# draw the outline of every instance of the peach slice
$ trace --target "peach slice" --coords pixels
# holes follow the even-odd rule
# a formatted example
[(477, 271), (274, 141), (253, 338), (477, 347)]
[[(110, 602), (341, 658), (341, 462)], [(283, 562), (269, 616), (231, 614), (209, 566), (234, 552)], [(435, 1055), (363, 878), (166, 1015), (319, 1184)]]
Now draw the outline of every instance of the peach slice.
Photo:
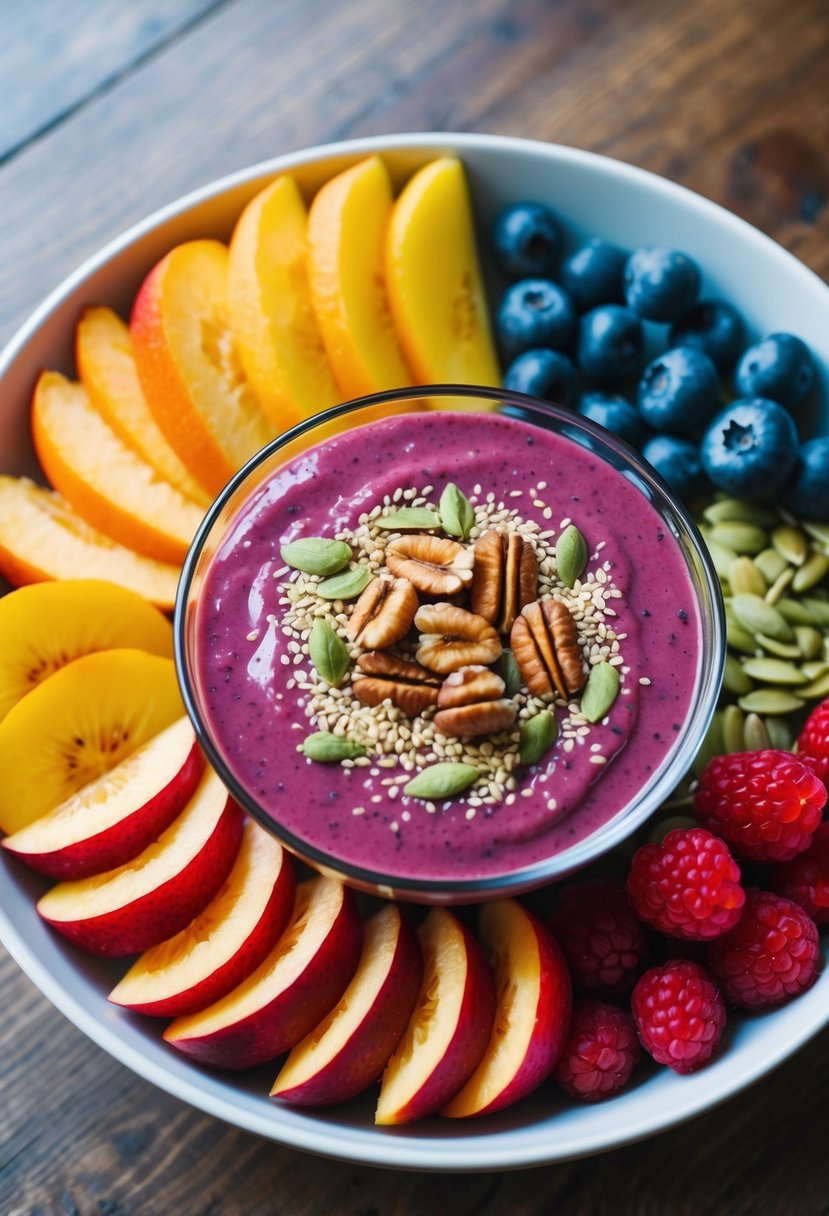
[(213, 493), (217, 492), (242, 464), (274, 436), (274, 427), (267, 419), (243, 373), (232, 334), (228, 312), (228, 248), (216, 240), (201, 239), (178, 245), (150, 272), (135, 300), (130, 326), (140, 383), (153, 416), (167, 439), (191, 473)]
[(51, 811), (84, 786), (116, 766), (131, 753), (184, 714), (173, 661), (133, 649), (114, 649), (80, 657), (54, 673), (9, 711), (0, 726), (0, 829), (11, 834)]
[(0, 573), (15, 586), (54, 580), (81, 578), (101, 579), (133, 591), (158, 607), (169, 610), (174, 606), (180, 572), (178, 568), (143, 556), (119, 544), (92, 527), (76, 514), (61, 496), (43, 488), (28, 479), (0, 475)]
[(480, 945), (455, 916), (444, 908), (434, 908), (420, 927), (419, 934), (424, 963), (424, 976), (412, 1016), (397, 1049), (385, 1069), (375, 1118), (378, 1124), (399, 1124), (419, 1119), (437, 1111), (460, 1089), (479, 1064), (489, 1039), (495, 1010), (493, 975)]
[(423, 965), (416, 933), (397, 907), (388, 904), (365, 924), (362, 953), (356, 973), (340, 1001), (316, 1029), (294, 1047), (272, 1087), (271, 1096), (293, 1104), (315, 1106), (336, 1104), (361, 1092), (378, 1079), (408, 1024), (421, 984)]
[(204, 509), (210, 504), (211, 496), (186, 468), (162, 434), (150, 411), (140, 385), (128, 326), (115, 312), (105, 307), (85, 308), (77, 327), (75, 353), (79, 376), (93, 406), (113, 431), (164, 479)]
[(115, 957), (141, 952), (178, 933), (211, 902), (229, 874), (240, 846), (244, 816), (214, 772), (208, 768), (186, 808), (156, 841), (126, 865), (96, 876), (58, 883), (38, 901), (37, 908), (44, 920), (74, 944), (100, 956)]
[(569, 1026), (572, 1009), (570, 976), (564, 957), (552, 934), (526, 908), (511, 899), (483, 905), (480, 912), (480, 933), (485, 946), (495, 964), (497, 1008), (490, 1042), (477, 1070), (441, 1113), (453, 1119), (487, 1114), (509, 1106), (539, 1086), (549, 1076), (561, 1052)]
[(463, 167), (459, 160), (446, 157), (428, 163), (409, 180), (394, 205), (389, 223), (386, 250), (386, 281), (393, 318), (416, 383), (500, 384), (500, 372), (491, 332), (476, 245), (471, 205)]
[(389, 173), (379, 156), (373, 156), (332, 178), (319, 190), (311, 205), (308, 220), (309, 273), (313, 303), (336, 380), (345, 399), (412, 384), (411, 376), (395, 329), (386, 292), (384, 266), (385, 241), (393, 199)]
[(299, 885), (292, 920), (272, 951), (253, 973), (226, 996), (199, 1013), (174, 1020), (163, 1034), (166, 1041), (197, 1061), (221, 1068), (242, 1069), (266, 1062), (287, 1051), (307, 1035), (339, 1000), (356, 969), (360, 952), (361, 929), (353, 894), (333, 878), (317, 878)]
[(230, 244), (228, 287), (229, 312), (243, 369), (270, 421), (279, 432), (341, 400), (312, 306), (307, 267), (307, 212), (295, 179), (283, 174), (250, 202), (237, 221)]
[(198, 1012), (228, 993), (251, 974), (269, 953), (286, 926), (293, 907), (295, 889), (292, 862), (276, 840), (251, 820), (244, 827), (241, 846), (233, 868), (220, 890), (199, 915), (177, 935), (143, 953), (109, 995), (109, 1001), (145, 1015), (175, 1017)]
[(0, 722), (17, 702), (50, 675), (74, 659), (93, 652), (121, 647), (141, 649), (165, 657), (172, 657), (172, 629), (167, 619), (137, 594), (101, 580), (76, 579), (21, 587), (0, 599)]
[(83, 386), (71, 382), (57, 372), (43, 372), (37, 381), (32, 406), (32, 427), (35, 447), (47, 478), (85, 520), (118, 541), (150, 557), (173, 563), (182, 561), (204, 514), (201, 508), (174, 487), (161, 479), (155, 469), (124, 444), (94, 409)]
[(166, 829), (192, 797), (205, 766), (190, 720), (183, 717), (130, 755), (116, 767), (81, 789), (55, 809), (0, 842), (2, 846), (38, 872), (57, 878), (82, 878), (118, 867), (138, 855)]

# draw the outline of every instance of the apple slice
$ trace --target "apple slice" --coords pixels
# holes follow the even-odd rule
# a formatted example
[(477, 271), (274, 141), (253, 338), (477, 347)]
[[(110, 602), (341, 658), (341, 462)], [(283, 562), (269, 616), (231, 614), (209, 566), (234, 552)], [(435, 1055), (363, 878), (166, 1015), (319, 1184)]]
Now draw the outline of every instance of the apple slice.
[(489, 1040), (496, 1006), (492, 973), (480, 945), (455, 916), (444, 908), (434, 908), (420, 927), (419, 934), (424, 964), (424, 975), (415, 1008), (405, 1032), (384, 1073), (376, 1114), (377, 1124), (399, 1124), (419, 1119), (437, 1111), (459, 1090), (478, 1065)]
[(231, 873), (215, 897), (193, 921), (177, 935), (143, 953), (109, 995), (109, 1001), (145, 1015), (175, 1017), (197, 1012), (224, 996), (251, 974), (271, 951), (285, 927), (292, 912), (295, 889), (292, 861), (276, 840), (253, 821), (246, 822), (240, 849)]
[(252, 974), (225, 997), (196, 1014), (174, 1020), (164, 1033), (165, 1040), (195, 1060), (219, 1068), (242, 1069), (266, 1062), (287, 1051), (307, 1035), (338, 1001), (357, 968), (360, 951), (361, 929), (353, 894), (335, 879), (318, 878), (299, 885), (292, 920), (272, 951)]
[(502, 900), (481, 906), (480, 931), (484, 945), (495, 964), (497, 1007), (490, 1043), (476, 1071), (441, 1113), (452, 1118), (476, 1116), (500, 1110), (534, 1090), (548, 1077), (559, 1057), (568, 1031), (572, 1010), (571, 981), (563, 953), (548, 929), (515, 900)]
[(79, 879), (119, 867), (137, 856), (168, 827), (193, 795), (205, 766), (190, 720), (183, 717), (129, 756), (122, 763), (84, 787), (52, 811), (0, 842), (3, 846), (32, 869), (55, 878)]
[(364, 925), (363, 947), (358, 969), (340, 1001), (319, 1026), (292, 1050), (271, 1090), (271, 1096), (297, 1105), (320, 1106), (341, 1102), (361, 1092), (379, 1078), (406, 1027), (420, 989), (423, 967), (416, 931), (395, 905), (387, 905)]
[(207, 769), (189, 804), (168, 829), (132, 861), (116, 869), (89, 878), (58, 883), (38, 901), (37, 909), (44, 920), (69, 940), (95, 954), (112, 957), (141, 952), (178, 933), (211, 901), (229, 874), (240, 845), (244, 817), (213, 770)]

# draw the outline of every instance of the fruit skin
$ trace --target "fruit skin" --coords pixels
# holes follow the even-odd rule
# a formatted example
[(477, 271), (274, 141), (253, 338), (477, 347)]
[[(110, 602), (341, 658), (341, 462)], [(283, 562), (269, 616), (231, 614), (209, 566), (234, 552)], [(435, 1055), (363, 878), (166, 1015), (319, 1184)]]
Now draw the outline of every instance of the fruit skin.
[(575, 308), (568, 294), (555, 283), (544, 279), (526, 279), (512, 285), (504, 294), (496, 317), (496, 330), (500, 346), (506, 358), (511, 359), (524, 351), (540, 348), (563, 350), (570, 346), (575, 336), (577, 321)]
[(727, 932), (740, 919), (746, 895), (740, 883), (740, 870), (725, 843), (702, 827), (669, 831), (660, 844), (645, 844), (638, 849), (632, 860), (627, 887), (635, 912), (640, 918), (668, 936), (697, 940), (706, 940)]
[(726, 1020), (726, 1008), (714, 979), (704, 967), (692, 961), (672, 960), (646, 972), (637, 983), (632, 993), (632, 1012), (640, 1042), (657, 1063), (666, 1065), (678, 1074), (685, 1075), (695, 1071), (707, 1063), (719, 1043)]
[(627, 251), (599, 238), (593, 238), (563, 262), (560, 273), (561, 283), (579, 309), (585, 311), (606, 303), (624, 303), (623, 274), (628, 255)]
[(625, 298), (628, 306), (640, 317), (656, 322), (675, 322), (695, 305), (699, 291), (701, 278), (698, 266), (688, 255), (676, 250), (658, 246), (638, 249), (628, 257), (624, 273)]
[(703, 470), (699, 446), (694, 440), (683, 437), (659, 433), (648, 439), (642, 449), (642, 455), (664, 479), (678, 496), (686, 501), (692, 501), (706, 493), (709, 488), (708, 478)]
[(811, 711), (798, 737), (797, 744), (797, 752), (799, 759), (811, 769), (825, 784), (829, 786), (829, 697)]
[(578, 399), (578, 383), (575, 369), (570, 359), (560, 352), (546, 349), (526, 351), (518, 356), (508, 368), (503, 381), (505, 389), (521, 392), (568, 407), (574, 407)]
[(745, 326), (742, 318), (735, 308), (726, 300), (714, 298), (699, 301), (692, 309), (672, 325), (669, 339), (671, 346), (694, 347), (705, 352), (720, 372), (727, 372), (734, 366), (743, 348), (745, 337)]
[(793, 470), (797, 459), (798, 445), (797, 431), (791, 415), (780, 405), (768, 399), (756, 397), (735, 400), (725, 407), (710, 423), (701, 441), (700, 453), (705, 472), (716, 487), (736, 496), (743, 496), (764, 501), (775, 501)]
[(798, 904), (773, 893), (756, 890), (749, 892), (743, 917), (733, 930), (709, 945), (709, 964), (720, 985), (724, 998), (732, 1005), (753, 1010), (779, 1005), (802, 993), (813, 984), (820, 970), (820, 949), (817, 928), (814, 922)]
[[(417, 934), (406, 916), (395, 906), (387, 905), (364, 926), (363, 951), (358, 969), (340, 1001), (319, 1026), (294, 1048), (273, 1085), (270, 1096), (296, 1105), (323, 1106), (344, 1101), (361, 1092), (378, 1079), (401, 1038), (411, 1015), (421, 985), (423, 965)], [(387, 931), (384, 922), (393, 922), (393, 943), (380, 986), (373, 992), (371, 1003), (338, 1049), (332, 1044), (335, 1055), (325, 1058), (327, 1040), (337, 1041), (340, 1019), (348, 1017), (350, 1009), (358, 1002), (365, 979), (365, 970)], [(309, 1072), (306, 1057), (315, 1050), (323, 1061)]]
[(619, 304), (608, 304), (592, 309), (581, 317), (578, 336), (577, 362), (584, 375), (594, 384), (600, 387), (614, 388), (639, 377), (643, 368), (644, 334), (640, 320), (631, 310)]
[(623, 883), (598, 879), (579, 882), (563, 888), (548, 922), (565, 955), (576, 991), (599, 996), (615, 996), (629, 990), (647, 963), (651, 945), (648, 931), (634, 913)]
[(579, 405), (580, 413), (594, 422), (615, 433), (628, 442), (637, 447), (644, 443), (648, 432), (641, 416), (633, 405), (621, 395), (597, 392), (584, 394)]
[(820, 926), (829, 924), (829, 822), (823, 822), (817, 829), (808, 849), (790, 861), (777, 863), (771, 868), (771, 886), (774, 892), (800, 905), (813, 920)]
[(791, 510), (802, 516), (812, 519), (829, 522), (829, 436), (822, 436), (800, 444), (793, 472), (783, 491), (784, 500)]
[(553, 1072), (554, 1081), (570, 1096), (589, 1102), (602, 1100), (617, 1092), (625, 1086), (641, 1056), (641, 1049), (632, 1016), (613, 1005), (593, 999), (581, 998), (574, 1003), (571, 1025), (562, 1053)]
[(740, 396), (768, 398), (789, 409), (794, 408), (811, 388), (815, 377), (815, 364), (809, 349), (801, 339), (789, 333), (773, 333), (745, 351), (735, 371), (735, 388)]
[(543, 276), (551, 274), (557, 265), (563, 241), (561, 223), (548, 207), (536, 202), (518, 202), (507, 207), (497, 215), (492, 225), (491, 234), (492, 249), (499, 268), (506, 277), (515, 280), (530, 276)]
[(676, 347), (663, 353), (648, 365), (638, 386), (637, 403), (640, 412), (646, 423), (655, 430), (684, 435), (692, 435), (705, 425), (716, 410), (720, 401), (720, 382), (716, 368), (707, 355), (692, 347)]
[(786, 861), (809, 847), (827, 800), (827, 791), (817, 776), (800, 759), (788, 752), (767, 750), (713, 757), (702, 772), (694, 798), (695, 812), (700, 821), (732, 846), (739, 855), (757, 861)]

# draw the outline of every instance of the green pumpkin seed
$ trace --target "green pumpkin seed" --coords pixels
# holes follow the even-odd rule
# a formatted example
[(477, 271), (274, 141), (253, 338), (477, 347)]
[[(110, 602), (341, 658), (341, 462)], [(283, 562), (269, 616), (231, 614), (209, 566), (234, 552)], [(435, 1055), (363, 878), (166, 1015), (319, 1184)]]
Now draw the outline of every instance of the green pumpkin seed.
[(779, 658), (762, 657), (743, 660), (743, 671), (750, 677), (763, 683), (788, 686), (793, 686), (807, 683), (807, 679), (795, 664)]
[(308, 649), (311, 660), (320, 678), (332, 687), (338, 687), (349, 669), (350, 657), (346, 645), (326, 619), (319, 617), (314, 623), (308, 641)]
[(735, 551), (712, 540), (709, 536), (704, 536), (705, 543), (718, 577), (723, 580), (727, 580), (729, 569), (738, 556)]
[(595, 724), (601, 721), (608, 713), (618, 696), (620, 685), (620, 677), (616, 667), (607, 662), (600, 662), (591, 668), (581, 701), (581, 712), (588, 721)]
[(794, 734), (784, 717), (771, 716), (764, 720), (771, 747), (778, 750), (791, 751), (794, 741)]
[(767, 603), (759, 596), (743, 593), (732, 597), (732, 607), (738, 622), (755, 635), (760, 633), (783, 642), (791, 641), (793, 634), (792, 628), (775, 607)]
[(809, 549), (809, 543), (807, 537), (800, 529), (788, 524), (780, 524), (771, 533), (772, 544), (776, 551), (788, 562), (796, 566), (802, 565), (808, 555)]
[(738, 705), (746, 712), (752, 712), (765, 715), (772, 715), (787, 714), (804, 707), (804, 702), (800, 697), (782, 689), (774, 688), (756, 689), (739, 700)]
[(802, 658), (798, 646), (793, 643), (784, 643), (760, 633), (756, 634), (756, 641), (764, 650), (778, 658), (796, 660)]
[(735, 621), (728, 621), (727, 626), (727, 637), (728, 645), (743, 654), (752, 655), (756, 654), (758, 647), (753, 636)]
[(737, 558), (731, 565), (728, 572), (728, 581), (734, 594), (747, 593), (763, 597), (767, 588), (766, 581), (758, 568), (749, 556), (744, 555)]
[(691, 829), (699, 826), (699, 822), (695, 819), (688, 815), (672, 815), (655, 822), (648, 832), (646, 837), (647, 843), (661, 844), (665, 837), (670, 831)]
[(325, 763), (339, 762), (345, 759), (352, 759), (365, 755), (366, 751), (365, 747), (355, 742), (328, 732), (318, 732), (307, 737), (302, 746), (303, 753), (312, 760)]
[(737, 658), (727, 653), (725, 663), (723, 685), (726, 690), (736, 696), (744, 695), (751, 691), (754, 686), (752, 681)]
[(467, 539), (475, 521), (474, 509), (466, 496), (455, 484), (450, 482), (444, 489), (439, 502), (439, 514), (443, 530), (450, 535), (463, 540)]
[(393, 531), (429, 531), (441, 527), (441, 518), (438, 512), (427, 508), (411, 507), (402, 507), (381, 516), (375, 520), (376, 526), (384, 530)]
[(792, 584), (793, 590), (797, 593), (802, 593), (814, 587), (824, 579), (829, 571), (829, 558), (822, 553), (812, 552), (805, 562), (795, 573)]
[(723, 715), (722, 711), (716, 711), (712, 718), (707, 731), (692, 763), (691, 770), (694, 776), (698, 778), (710, 759), (715, 756), (723, 754), (725, 747), (723, 733)]
[(812, 521), (803, 521), (802, 526), (812, 539), (820, 548), (824, 552), (829, 553), (829, 524)]
[(332, 575), (343, 569), (352, 558), (352, 551), (349, 545), (342, 541), (319, 537), (303, 537), (281, 546), (280, 553), (283, 561), (291, 567), (312, 575), (327, 576)]
[(788, 566), (786, 560), (773, 548), (767, 548), (755, 556), (754, 561), (768, 585), (772, 585)]
[(815, 614), (803, 603), (789, 597), (782, 597), (775, 606), (782, 616), (792, 625), (809, 625), (813, 626), (818, 623)]
[(478, 770), (471, 765), (458, 762), (440, 762), (422, 770), (408, 782), (402, 792), (408, 796), (428, 800), (441, 800), (459, 794), (477, 780)]
[(768, 534), (761, 528), (751, 524), (737, 522), (717, 523), (711, 528), (710, 535), (712, 540), (733, 550), (738, 554), (751, 554), (758, 553), (768, 546)]
[(812, 614), (813, 622), (825, 629), (829, 628), (829, 603), (819, 597), (807, 596), (802, 601), (804, 605)]
[(817, 680), (829, 671), (829, 661), (822, 659), (815, 659), (802, 663), (801, 670), (809, 682)]
[(728, 705), (723, 712), (722, 722), (723, 746), (726, 754), (744, 751), (744, 730), (745, 716), (739, 707), (735, 705)]
[(351, 570), (346, 570), (321, 582), (316, 589), (317, 594), (322, 598), (333, 601), (338, 600), (347, 601), (359, 596), (375, 575), (364, 565)]
[(745, 749), (749, 751), (763, 750), (770, 747), (770, 738), (765, 721), (757, 713), (748, 713), (745, 720), (743, 733)]
[(584, 572), (587, 562), (588, 550), (585, 538), (576, 526), (571, 524), (561, 533), (556, 543), (555, 550), (557, 571), (560, 578), (565, 585), (571, 590)]
[(799, 694), (805, 698), (810, 700), (815, 699), (822, 699), (829, 695), (829, 673), (828, 671), (806, 685), (798, 689)]
[(499, 673), (504, 682), (505, 688), (504, 695), (508, 698), (512, 698), (521, 690), (523, 682), (518, 664), (512, 651), (508, 649), (503, 652), (499, 664)]
[(520, 734), (519, 757), (521, 766), (530, 766), (536, 764), (554, 743), (558, 733), (558, 726), (557, 721), (553, 713), (549, 711), (543, 711), (534, 715), (523, 723)]
[(778, 521), (777, 513), (771, 508), (742, 500), (728, 498), (717, 501), (704, 509), (703, 516), (709, 523), (714, 524), (725, 522), (741, 522), (755, 525), (762, 528), (773, 528)]
[(784, 592), (793, 581), (795, 574), (794, 568), (789, 566), (782, 572), (764, 595), (765, 602), (774, 606), (782, 596)]
[(803, 658), (809, 660), (817, 659), (821, 652), (823, 636), (819, 630), (807, 625), (797, 625), (794, 631), (797, 644)]

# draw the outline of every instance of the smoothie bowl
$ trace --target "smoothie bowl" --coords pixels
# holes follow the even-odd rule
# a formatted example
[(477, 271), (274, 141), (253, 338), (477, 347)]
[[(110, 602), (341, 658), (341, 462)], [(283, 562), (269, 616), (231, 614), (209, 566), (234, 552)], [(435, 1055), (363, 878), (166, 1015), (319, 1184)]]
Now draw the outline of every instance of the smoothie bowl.
[(210, 760), (245, 808), (301, 858), (363, 890), (417, 901), (460, 903), (525, 890), (570, 872), (606, 851), (636, 828), (677, 784), (705, 733), (719, 688), (725, 646), (719, 591), (703, 547), (683, 508), (626, 444), (575, 415), (512, 393), (450, 388), (384, 395), (341, 407), (271, 443), (230, 482), (208, 514), (186, 561), (177, 604), (177, 655), (186, 704)]

